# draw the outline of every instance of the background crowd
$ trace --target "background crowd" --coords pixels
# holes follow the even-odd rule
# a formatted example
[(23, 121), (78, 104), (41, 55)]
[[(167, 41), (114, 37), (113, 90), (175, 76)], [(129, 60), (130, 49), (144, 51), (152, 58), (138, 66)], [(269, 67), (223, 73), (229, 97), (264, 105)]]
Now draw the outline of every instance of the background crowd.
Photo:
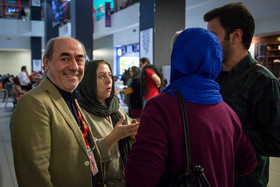
[(3, 101), (7, 100), (7, 98), (12, 97), (14, 101), (13, 100), (14, 105), (16, 104), (23, 94), (40, 84), (40, 82), (43, 78), (43, 76), (44, 76), (42, 72), (33, 72), (29, 74), (28, 73), (26, 66), (22, 66), (19, 74), (15, 76), (13, 75), (8, 74), (2, 75), (0, 77), (0, 84), (1, 90), (5, 90), (3, 98)]

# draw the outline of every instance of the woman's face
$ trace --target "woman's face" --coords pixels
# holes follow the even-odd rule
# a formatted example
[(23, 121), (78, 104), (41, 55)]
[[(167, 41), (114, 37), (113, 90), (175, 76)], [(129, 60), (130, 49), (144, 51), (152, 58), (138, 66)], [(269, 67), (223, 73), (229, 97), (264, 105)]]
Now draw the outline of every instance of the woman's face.
[(129, 71), (130, 77), (133, 77), (134, 75), (133, 69), (130, 69)]
[(110, 97), (110, 96), (112, 89), (112, 74), (108, 65), (103, 63), (102, 63), (98, 65), (97, 72), (97, 95), (98, 99), (101, 104), (106, 105), (106, 104), (105, 100)]

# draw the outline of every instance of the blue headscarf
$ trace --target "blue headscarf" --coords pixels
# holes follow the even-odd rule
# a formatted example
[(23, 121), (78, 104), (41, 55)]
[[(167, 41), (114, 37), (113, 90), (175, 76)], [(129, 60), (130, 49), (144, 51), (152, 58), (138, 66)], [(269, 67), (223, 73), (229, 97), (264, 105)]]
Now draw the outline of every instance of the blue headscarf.
[(199, 28), (191, 28), (183, 31), (177, 38), (174, 44), (171, 57), (171, 67), (170, 84), (161, 92), (168, 92), (174, 96), (176, 95), (171, 92), (167, 90), (175, 89), (179, 90), (182, 94), (185, 101), (198, 104), (214, 104), (218, 103), (222, 101), (222, 97), (219, 91), (220, 89), (218, 83), (214, 81), (220, 72), (222, 68), (223, 51), (220, 43), (216, 36), (211, 32), (205, 29)]

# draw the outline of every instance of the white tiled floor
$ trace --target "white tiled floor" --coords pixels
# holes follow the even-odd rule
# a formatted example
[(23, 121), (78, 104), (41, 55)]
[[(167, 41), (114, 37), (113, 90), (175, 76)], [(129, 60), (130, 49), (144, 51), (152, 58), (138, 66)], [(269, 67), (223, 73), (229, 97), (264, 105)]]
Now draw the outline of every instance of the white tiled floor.
[(280, 158), (270, 158), (270, 178), (269, 182), (268, 187), (280, 187)]
[[(9, 127), (10, 118), (12, 113), (13, 106), (12, 103), (8, 103), (7, 108), (5, 108), (5, 106), (1, 99), (0, 100), (0, 153), (0, 187), (16, 187), (18, 186), (15, 175), (13, 164), (13, 158), (11, 146), (11, 143)], [(268, 186), (269, 187), (280, 187), (280, 158), (271, 158), (270, 161), (270, 180)]]
[(5, 108), (5, 104), (4, 103), (0, 103), (0, 187), (16, 187), (18, 186), (15, 175), (13, 163), (13, 157), (12, 153), (11, 142), (9, 126), (10, 119), (12, 112), (13, 107), (12, 103), (8, 103), (7, 108)]

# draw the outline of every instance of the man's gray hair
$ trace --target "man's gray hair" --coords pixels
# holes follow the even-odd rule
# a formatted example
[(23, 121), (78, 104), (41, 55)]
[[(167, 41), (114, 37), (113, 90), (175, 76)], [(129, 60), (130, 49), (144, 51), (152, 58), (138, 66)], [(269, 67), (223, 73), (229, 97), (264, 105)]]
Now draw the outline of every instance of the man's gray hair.
[[(47, 43), (44, 55), (46, 58), (50, 60), (52, 58), (53, 52), (53, 47), (56, 40), (62, 38), (70, 38), (72, 37), (54, 37), (56, 38), (51, 38)], [(78, 40), (74, 38), (71, 39), (73, 39), (79, 42), (81, 45), (84, 52), (84, 56), (86, 57), (86, 51), (84, 45)]]

